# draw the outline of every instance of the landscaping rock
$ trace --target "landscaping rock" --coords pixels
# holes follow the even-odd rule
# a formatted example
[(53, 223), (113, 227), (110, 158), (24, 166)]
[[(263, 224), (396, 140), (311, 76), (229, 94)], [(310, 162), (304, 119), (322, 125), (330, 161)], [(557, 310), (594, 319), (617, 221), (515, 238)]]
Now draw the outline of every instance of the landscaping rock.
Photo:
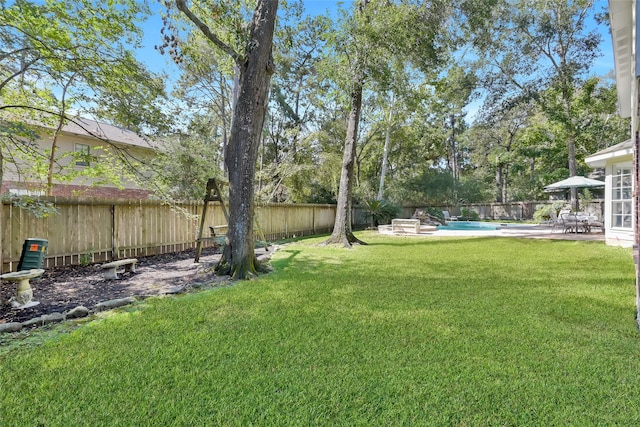
[(167, 290), (165, 292), (166, 295), (173, 295), (183, 293), (185, 290), (185, 286), (183, 285), (179, 285), (181, 286), (177, 286), (170, 288)]
[(22, 323), (16, 322), (12, 322), (8, 323), (0, 324), (0, 333), (5, 333), (16, 332), (21, 330), (23, 326)]
[(62, 313), (54, 312), (53, 313), (46, 315), (41, 316), (43, 324), (53, 323), (58, 322), (65, 321), (65, 317)]
[(53, 312), (53, 313), (34, 318), (21, 323), (24, 327), (36, 325), (45, 325), (51, 323), (60, 322), (65, 320), (65, 316), (61, 313)]
[(134, 297), (128, 297), (126, 298), (116, 299), (102, 302), (95, 305), (94, 310), (98, 312), (112, 309), (134, 303), (136, 301)]
[(65, 317), (68, 319), (80, 318), (88, 316), (90, 312), (89, 309), (83, 306), (78, 306), (70, 310), (65, 313)]
[(43, 316), (38, 316), (40, 317), (36, 317), (23, 322), (22, 321), (22, 326), (27, 327), (35, 325), (42, 325), (42, 317), (45, 317)]

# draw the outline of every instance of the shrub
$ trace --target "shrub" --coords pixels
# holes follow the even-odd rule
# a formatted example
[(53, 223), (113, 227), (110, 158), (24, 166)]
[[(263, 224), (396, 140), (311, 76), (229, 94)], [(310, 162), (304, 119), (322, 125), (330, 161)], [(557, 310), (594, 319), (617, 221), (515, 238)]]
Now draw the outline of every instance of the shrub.
[(461, 217), (471, 220), (476, 221), (479, 219), (479, 214), (476, 212), (468, 208), (461, 208)]
[(362, 213), (362, 217), (365, 221), (370, 222), (372, 227), (376, 227), (382, 223), (388, 223), (392, 219), (398, 216), (400, 209), (395, 205), (385, 200), (380, 200), (372, 199), (364, 201), (364, 207), (365, 211)]
[(15, 195), (6, 193), (3, 197), (4, 200), (11, 202), (13, 206), (21, 208), (28, 214), (37, 218), (45, 218), (50, 215), (60, 213), (52, 202), (42, 200), (37, 197), (26, 195)]

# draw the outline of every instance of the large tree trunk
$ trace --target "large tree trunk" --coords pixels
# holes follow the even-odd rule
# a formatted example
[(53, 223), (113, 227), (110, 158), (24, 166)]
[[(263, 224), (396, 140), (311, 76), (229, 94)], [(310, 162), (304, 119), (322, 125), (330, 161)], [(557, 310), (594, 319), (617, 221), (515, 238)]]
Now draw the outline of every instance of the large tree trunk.
[(243, 279), (253, 277), (259, 268), (254, 249), (254, 183), (256, 162), (267, 104), (269, 83), (274, 70), (272, 59), (272, 45), (274, 26), (278, 4), (278, 0), (259, 0), (254, 14), (250, 38), (245, 59), (240, 68), (238, 98), (235, 108), (226, 160), (229, 177), (229, 221), (226, 242), (221, 259), (216, 267), (218, 274), (229, 274), (235, 279)]
[(498, 164), (496, 168), (495, 178), (496, 192), (496, 202), (501, 204), (504, 200), (503, 199), (503, 168), (502, 164)]
[(450, 156), (449, 165), (452, 175), (456, 184), (459, 180), (459, 171), (460, 167), (457, 138), (456, 129), (456, 118), (455, 114), (450, 114), (449, 121), (450, 119), (451, 132), (449, 141), (451, 154)]
[[(227, 151), (228, 143), (228, 126), (227, 115), (226, 102), (227, 95), (225, 92), (225, 84), (223, 75), (219, 72), (219, 80), (221, 100), (220, 103), (220, 113), (222, 124), (222, 161), (221, 168), (225, 176), (227, 175), (226, 155)], [(235, 83), (235, 77), (234, 80)]]
[[(0, 195), (2, 192), (2, 185), (4, 177), (4, 155), (2, 150), (2, 146), (0, 144)], [(0, 274), (4, 273), (3, 269), (3, 240), (0, 235)], [(4, 230), (3, 213), (4, 209), (4, 205), (0, 197), (0, 230)]]
[[(575, 129), (571, 121), (572, 116), (571, 105), (571, 97), (568, 86), (569, 86), (565, 79), (562, 86), (562, 92), (564, 112), (566, 118), (565, 127), (567, 134), (567, 144), (568, 160), (569, 176), (572, 177), (577, 175), (577, 168), (575, 144), (575, 135), (576, 137)], [(570, 198), (572, 206), (578, 206), (578, 190), (575, 186), (570, 189)], [(564, 68), (566, 63), (566, 59), (563, 54), (561, 62)]]
[[(354, 167), (357, 154), (357, 142), (359, 122), (361, 114), (362, 100), (366, 62), (366, 56), (361, 52), (356, 52), (354, 58), (350, 91), (350, 109), (347, 126), (344, 151), (334, 227), (332, 234), (324, 244), (335, 244), (350, 248), (353, 243), (365, 244), (353, 235), (351, 223), (352, 194), (354, 175)], [(357, 12), (362, 14), (370, 0), (362, 0), (358, 3)]]
[(389, 113), (386, 131), (385, 138), (385, 142), (383, 152), (383, 157), (382, 161), (379, 187), (377, 199), (379, 200), (383, 200), (385, 179), (387, 169), (388, 159), (388, 153), (390, 149), (390, 141), (391, 133), (393, 122), (393, 117), (394, 107), (392, 102)]
[[(567, 136), (568, 162), (570, 177), (577, 176), (577, 167), (575, 145), (575, 137), (572, 128)], [(572, 206), (578, 206), (578, 190), (575, 186), (570, 189), (570, 197)]]
[(325, 244), (339, 244), (350, 248), (353, 243), (365, 244), (352, 234), (351, 219), (351, 203), (354, 173), (354, 168), (356, 153), (356, 146), (359, 121), (361, 112), (363, 83), (362, 77), (355, 80), (350, 96), (351, 104), (351, 108), (348, 120), (339, 191), (336, 210), (336, 215), (333, 232)]

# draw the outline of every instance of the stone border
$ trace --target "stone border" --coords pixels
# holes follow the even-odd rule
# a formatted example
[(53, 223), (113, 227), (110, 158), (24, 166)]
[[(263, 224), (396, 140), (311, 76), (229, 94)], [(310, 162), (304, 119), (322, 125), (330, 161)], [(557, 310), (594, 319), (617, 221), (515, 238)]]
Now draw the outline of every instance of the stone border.
[[(167, 290), (165, 292), (154, 295), (141, 295), (104, 301), (94, 305), (92, 310), (80, 305), (63, 313), (54, 312), (21, 322), (0, 323), (0, 334), (18, 332), (26, 327), (37, 326), (42, 326), (53, 323), (58, 323), (67, 320), (87, 317), (92, 314), (110, 310), (132, 304), (150, 297), (158, 297), (174, 295), (185, 293), (187, 285), (180, 285)], [(261, 261), (268, 260), (280, 247), (272, 244), (271, 250), (256, 257)]]
[(38, 326), (43, 326), (52, 323), (56, 323), (72, 319), (87, 317), (91, 314), (95, 314), (101, 312), (110, 310), (132, 304), (138, 301), (151, 297), (158, 297), (182, 293), (185, 287), (183, 286), (171, 290), (162, 294), (131, 297), (109, 300), (95, 304), (92, 310), (81, 305), (74, 308), (63, 313), (54, 312), (27, 320), (23, 322), (12, 322), (0, 324), (0, 334), (4, 333), (19, 332), (25, 327)]

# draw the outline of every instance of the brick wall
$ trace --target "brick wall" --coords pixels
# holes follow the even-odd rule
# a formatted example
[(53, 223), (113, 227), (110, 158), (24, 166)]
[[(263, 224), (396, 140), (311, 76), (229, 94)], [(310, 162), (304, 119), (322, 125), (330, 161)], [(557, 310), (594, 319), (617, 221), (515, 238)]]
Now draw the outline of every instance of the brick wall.
[[(103, 199), (148, 199), (151, 194), (151, 191), (140, 189), (119, 189), (115, 187), (96, 187), (77, 185), (70, 185), (54, 184), (53, 192), (53, 196), (60, 197), (89, 197)], [(5, 194), (10, 189), (20, 189), (30, 191), (36, 193), (42, 191), (42, 187), (38, 187), (20, 182), (3, 181), (1, 189), (1, 194)]]

